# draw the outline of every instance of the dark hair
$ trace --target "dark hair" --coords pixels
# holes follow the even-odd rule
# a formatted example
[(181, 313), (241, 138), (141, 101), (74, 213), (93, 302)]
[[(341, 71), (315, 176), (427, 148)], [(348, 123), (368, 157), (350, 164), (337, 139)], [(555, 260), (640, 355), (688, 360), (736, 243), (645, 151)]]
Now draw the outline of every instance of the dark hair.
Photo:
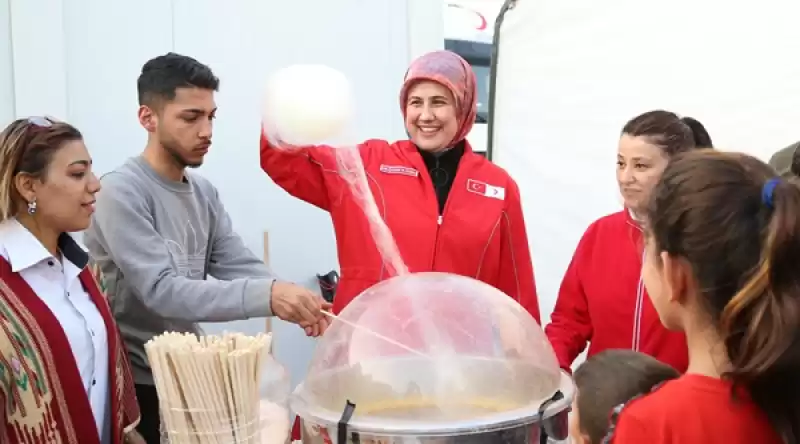
[(190, 57), (170, 52), (147, 61), (143, 66), (137, 82), (139, 105), (155, 106), (161, 102), (174, 100), (177, 88), (189, 88), (193, 87), (215, 91), (219, 90), (219, 80), (209, 67)]
[(578, 391), (577, 402), (580, 430), (587, 435), (591, 443), (600, 444), (607, 433), (610, 417), (614, 408), (629, 401), (636, 396), (650, 392), (654, 387), (663, 382), (680, 377), (678, 371), (648, 355), (630, 350), (605, 350), (587, 359), (574, 373), (574, 380)]
[(623, 128), (622, 133), (632, 136), (639, 136), (648, 138), (651, 142), (661, 147), (668, 156), (670, 156), (697, 148), (709, 148), (713, 147), (712, 141), (704, 126), (694, 118), (688, 117), (681, 118), (674, 113), (662, 110), (653, 110), (640, 115), (627, 122)]
[(0, 222), (16, 215), (19, 197), (16, 189), (14, 180), (17, 174), (22, 173), (45, 179), (47, 170), (54, 153), (62, 147), (64, 143), (76, 140), (82, 140), (82, 134), (72, 125), (49, 118), (41, 117), (14, 120), (0, 134)]
[(691, 266), (705, 310), (719, 331), (732, 367), (723, 377), (747, 389), (753, 400), (767, 415), (786, 443), (800, 443), (800, 294), (800, 183), (797, 178), (781, 179), (771, 167), (749, 155), (699, 150), (679, 155), (671, 161), (655, 189), (647, 214), (647, 230), (655, 249), (683, 259)]

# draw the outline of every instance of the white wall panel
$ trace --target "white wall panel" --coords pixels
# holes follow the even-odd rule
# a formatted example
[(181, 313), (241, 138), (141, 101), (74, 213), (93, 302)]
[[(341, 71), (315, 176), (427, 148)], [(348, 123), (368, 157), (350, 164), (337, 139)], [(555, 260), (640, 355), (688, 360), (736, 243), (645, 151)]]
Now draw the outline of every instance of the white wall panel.
[[(213, 147), (200, 171), (217, 185), (238, 232), (255, 253), (261, 256), (264, 230), (270, 232), (272, 265), (281, 276), (314, 287), (314, 275), (338, 268), (330, 216), (287, 195), (270, 181), (257, 164), (262, 86), (270, 72), (292, 63), (324, 63), (346, 72), (356, 88), (358, 112), (357, 133), (361, 138), (401, 138), (405, 136), (396, 95), (410, 59), (424, 51), (441, 47), (441, 5), (437, 2), (423, 3), (419, 0), (322, 0), (279, 2), (244, 0), (224, 3), (210, 0), (144, 0), (137, 2), (111, 2), (100, 0), (49, 0), (45, 9), (41, 3), (24, 0), (0, 0), (0, 102), (0, 117), (5, 123), (15, 116), (47, 114), (70, 121), (82, 130), (99, 173), (106, 173), (143, 149), (147, 135), (137, 122), (136, 80), (145, 61), (170, 50), (191, 56), (210, 66), (221, 79)], [(289, 369), (296, 383), (302, 378), (314, 344), (296, 327), (277, 321), (275, 350), (278, 357)], [(251, 332), (264, 330), (263, 318), (242, 322), (207, 326), (212, 330), (233, 329)]]
[(16, 114), (14, 74), (14, 65), (11, 23), (11, 9), (10, 0), (0, 0), (0, 122), (8, 122), (14, 119)]
[(25, 0), (9, 0), (12, 23), (11, 41), (13, 45), (13, 64), (15, 112), (18, 116), (25, 116), (46, 114), (62, 119), (68, 117), (68, 92), (66, 86), (66, 48), (64, 28), (63, 0), (51, 0), (44, 5), (40, 2)]

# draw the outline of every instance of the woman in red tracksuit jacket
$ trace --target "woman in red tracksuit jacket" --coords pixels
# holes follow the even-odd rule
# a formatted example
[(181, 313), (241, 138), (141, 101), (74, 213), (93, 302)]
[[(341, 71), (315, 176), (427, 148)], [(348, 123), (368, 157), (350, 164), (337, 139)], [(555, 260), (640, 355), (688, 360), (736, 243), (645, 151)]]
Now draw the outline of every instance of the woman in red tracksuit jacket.
[(624, 348), (646, 353), (684, 372), (688, 364), (687, 345), (683, 334), (666, 330), (662, 325), (644, 287), (641, 276), (644, 242), (638, 214), (642, 214), (649, 200), (650, 193), (659, 179), (672, 155), (700, 147), (712, 147), (711, 139), (702, 124), (692, 118), (680, 118), (672, 112), (658, 110), (645, 113), (632, 119), (624, 126), (619, 143), (617, 161), (617, 179), (626, 210), (603, 217), (591, 224), (581, 239), (563, 279), (550, 324), (546, 326), (545, 331), (563, 368), (569, 370), (573, 362), (589, 343), (589, 356), (604, 350)]
[[(402, 257), (411, 272), (440, 271), (471, 277), (492, 285), (516, 300), (539, 322), (539, 311), (531, 259), (517, 184), (506, 171), (473, 152), (465, 139), (476, 118), (476, 78), (469, 64), (451, 51), (434, 51), (415, 60), (410, 67), (400, 93), (400, 105), (410, 139), (392, 143), (382, 140), (368, 140), (358, 147), (372, 192), (382, 216), (393, 234)], [(334, 225), (341, 275), (332, 310), (338, 313), (361, 292), (391, 276), (371, 238), (368, 222), (338, 170), (334, 147), (318, 146), (287, 149), (279, 142), (261, 134), (261, 166), (274, 182), (292, 195), (329, 212)]]

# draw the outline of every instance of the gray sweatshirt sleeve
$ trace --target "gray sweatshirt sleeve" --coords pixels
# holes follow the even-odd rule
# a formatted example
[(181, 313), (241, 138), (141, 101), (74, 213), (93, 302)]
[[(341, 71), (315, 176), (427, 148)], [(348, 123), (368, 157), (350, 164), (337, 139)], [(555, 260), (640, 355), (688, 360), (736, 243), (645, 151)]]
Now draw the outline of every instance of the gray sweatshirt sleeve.
[(98, 242), (102, 243), (111, 259), (125, 277), (134, 292), (149, 309), (166, 318), (195, 322), (220, 322), (272, 315), (270, 308), (271, 291), (274, 280), (265, 272), (251, 279), (239, 278), (226, 281), (218, 280), (196, 280), (187, 278), (178, 274), (164, 239), (155, 228), (154, 216), (147, 199), (135, 182), (121, 174), (111, 173), (104, 178), (102, 191), (97, 194), (96, 211), (93, 221), (93, 226)]

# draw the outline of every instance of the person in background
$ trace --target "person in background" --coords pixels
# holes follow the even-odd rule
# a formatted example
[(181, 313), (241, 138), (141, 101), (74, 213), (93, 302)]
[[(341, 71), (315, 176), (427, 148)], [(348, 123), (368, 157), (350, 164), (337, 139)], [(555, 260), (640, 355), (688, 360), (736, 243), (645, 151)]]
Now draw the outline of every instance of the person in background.
[(11, 444), (35, 442), (97, 444), (142, 442), (135, 430), (139, 417), (128, 358), (109, 306), (87, 267), (89, 257), (84, 248), (68, 233), (81, 231), (89, 226), (99, 182), (92, 172), (92, 161), (79, 131), (69, 124), (43, 117), (12, 121), (0, 134), (0, 401), (0, 443)]
[(160, 443), (159, 402), (143, 344), (166, 331), (200, 333), (198, 322), (219, 322), (271, 316), (299, 324), (312, 336), (320, 335), (328, 323), (320, 311), (331, 307), (321, 297), (300, 286), (278, 280), (265, 264), (250, 251), (233, 229), (232, 222), (221, 201), (216, 188), (205, 178), (187, 170), (200, 166), (211, 145), (212, 123), (217, 110), (213, 96), (220, 83), (208, 67), (189, 57), (170, 53), (146, 62), (138, 79), (139, 121), (148, 133), (148, 142), (142, 155), (131, 159), (102, 178), (103, 190), (97, 196), (97, 209), (90, 228), (85, 232), (85, 241), (104, 278), (109, 299), (131, 357), (142, 418), (139, 430), (149, 444)]
[(574, 380), (577, 390), (577, 394), (573, 401), (569, 424), (570, 434), (573, 444), (602, 444), (608, 433), (609, 419), (614, 409), (638, 396), (648, 393), (655, 387), (667, 381), (675, 379), (681, 375), (678, 371), (648, 355), (630, 350), (620, 349), (609, 349), (594, 355), (578, 367), (574, 374)]
[(660, 323), (656, 313), (646, 294), (641, 275), (643, 248), (641, 218), (654, 187), (672, 156), (701, 147), (711, 147), (712, 142), (704, 127), (696, 120), (661, 110), (655, 110), (640, 115), (632, 119), (623, 126), (618, 148), (616, 178), (626, 209), (599, 219), (590, 225), (582, 237), (563, 279), (550, 324), (546, 326), (545, 331), (563, 368), (569, 370), (573, 362), (589, 343), (588, 357), (608, 348), (616, 349), (625, 348), (649, 354), (681, 371), (685, 371), (687, 363), (686, 338), (680, 333), (667, 331)]
[[(402, 257), (411, 272), (440, 271), (471, 277), (492, 285), (516, 300), (539, 322), (539, 308), (518, 185), (506, 171), (473, 152), (466, 138), (476, 119), (476, 80), (470, 65), (454, 52), (437, 50), (417, 58), (408, 69), (399, 99), (409, 139), (391, 143), (383, 140), (369, 140), (358, 146), (372, 192), (382, 216), (394, 237)], [(280, 140), (271, 140), (261, 132), (261, 166), (274, 182), (290, 194), (329, 212), (334, 224), (341, 275), (334, 301), (334, 312), (338, 313), (362, 291), (391, 276), (374, 243), (364, 241), (372, 237), (368, 221), (340, 174), (333, 148), (329, 146), (286, 147)]]
[(770, 166), (748, 155), (705, 150), (680, 155), (668, 166), (645, 214), (646, 248), (643, 276), (648, 293), (665, 328), (685, 333), (689, 346), (689, 367), (685, 375), (618, 409), (612, 443), (796, 444), (800, 443), (800, 273), (800, 183), (797, 178), (781, 179)]
[[(773, 167), (781, 176), (786, 177), (796, 176), (800, 175), (800, 147), (800, 141), (793, 144), (776, 152), (769, 160), (769, 165)], [(796, 158), (799, 161), (795, 161)]]

